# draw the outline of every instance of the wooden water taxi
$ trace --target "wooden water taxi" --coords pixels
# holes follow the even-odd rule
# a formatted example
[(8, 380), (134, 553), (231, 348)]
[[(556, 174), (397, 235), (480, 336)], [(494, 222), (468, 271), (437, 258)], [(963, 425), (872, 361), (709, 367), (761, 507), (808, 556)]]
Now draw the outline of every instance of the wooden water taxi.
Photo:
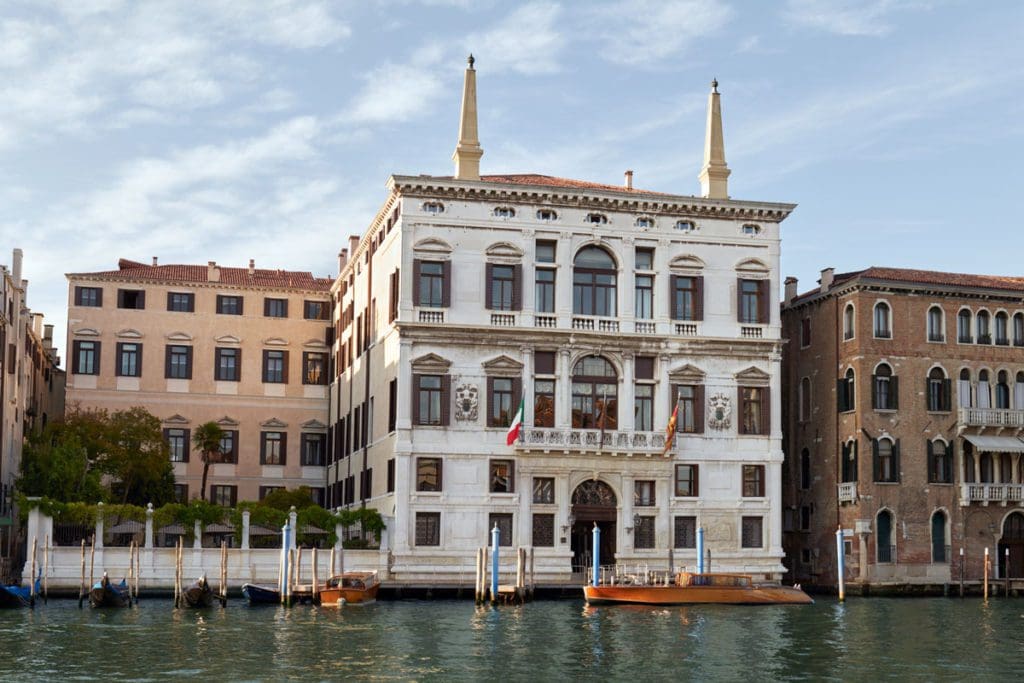
[(584, 586), (585, 599), (590, 604), (624, 603), (658, 605), (709, 604), (732, 604), (753, 605), (776, 604), (810, 604), (814, 601), (798, 587), (783, 586), (779, 584), (755, 582), (750, 575), (717, 573), (694, 574), (687, 572), (678, 572), (672, 581), (610, 583)]
[(345, 572), (345, 573), (331, 577), (319, 591), (319, 598), (321, 606), (338, 606), (344, 604), (366, 604), (375, 601), (380, 584), (376, 572)]

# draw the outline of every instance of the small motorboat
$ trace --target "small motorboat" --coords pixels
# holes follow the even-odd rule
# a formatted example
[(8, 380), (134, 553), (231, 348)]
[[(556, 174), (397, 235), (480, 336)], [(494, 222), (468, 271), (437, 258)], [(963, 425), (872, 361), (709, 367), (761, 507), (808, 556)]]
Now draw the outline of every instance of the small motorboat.
[(182, 593), (184, 605), (193, 608), (207, 608), (212, 606), (215, 599), (221, 599), (214, 592), (209, 583), (206, 576), (204, 575), (187, 588)]
[(375, 601), (380, 584), (376, 572), (345, 572), (345, 573), (331, 577), (319, 591), (319, 598), (321, 606), (339, 606), (345, 604), (367, 604)]
[(764, 605), (769, 604), (810, 604), (814, 601), (798, 587), (785, 586), (780, 584), (755, 582), (751, 576), (743, 574), (679, 572), (660, 581), (648, 581), (644, 578), (638, 581), (627, 581), (584, 586), (585, 599), (590, 604), (624, 603), (657, 605), (722, 604)]
[(112, 584), (105, 572), (100, 581), (96, 582), (89, 592), (89, 602), (92, 607), (123, 607), (130, 606), (131, 599), (127, 582), (123, 579), (119, 584)]
[(246, 583), (242, 585), (242, 592), (245, 598), (253, 605), (266, 604), (274, 604), (276, 605), (281, 603), (281, 593), (279, 588), (275, 586), (264, 586)]

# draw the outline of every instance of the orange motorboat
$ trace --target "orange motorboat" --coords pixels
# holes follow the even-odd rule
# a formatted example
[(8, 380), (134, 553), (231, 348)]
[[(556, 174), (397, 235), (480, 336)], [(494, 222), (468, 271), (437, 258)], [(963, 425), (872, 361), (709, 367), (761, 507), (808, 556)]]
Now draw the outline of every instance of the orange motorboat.
[(319, 592), (320, 605), (325, 606), (339, 606), (345, 604), (365, 604), (375, 601), (379, 587), (379, 583), (376, 572), (347, 572), (331, 577)]
[(680, 572), (674, 575), (674, 581), (634, 582), (612, 583), (584, 586), (585, 601), (592, 604), (624, 603), (658, 605), (706, 604), (739, 604), (750, 605), (773, 604), (810, 604), (814, 601), (799, 588), (768, 583), (756, 583), (750, 575), (717, 573), (694, 574), (687, 572)]

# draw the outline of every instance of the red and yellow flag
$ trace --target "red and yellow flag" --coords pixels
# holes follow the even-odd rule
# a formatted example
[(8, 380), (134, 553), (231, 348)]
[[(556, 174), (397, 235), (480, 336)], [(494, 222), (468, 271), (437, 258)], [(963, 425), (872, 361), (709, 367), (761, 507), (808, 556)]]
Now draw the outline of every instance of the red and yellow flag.
[(678, 416), (678, 401), (669, 420), (666, 432), (666, 443), (662, 455), (666, 456), (673, 446), (676, 433)]

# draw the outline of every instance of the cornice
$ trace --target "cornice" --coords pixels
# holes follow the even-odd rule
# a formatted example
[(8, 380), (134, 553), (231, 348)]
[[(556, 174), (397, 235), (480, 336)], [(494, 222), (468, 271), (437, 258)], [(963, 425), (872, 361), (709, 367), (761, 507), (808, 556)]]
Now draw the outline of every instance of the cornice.
[(1015, 302), (1019, 305), (1024, 305), (1024, 293), (988, 288), (983, 288), (960, 285), (941, 285), (857, 277), (833, 286), (826, 292), (818, 292), (807, 294), (787, 305), (782, 305), (782, 310), (796, 309), (831, 298), (839, 298), (860, 291), (887, 292), (918, 296), (951, 297), (984, 300), (998, 300)]
[(137, 278), (114, 275), (103, 275), (87, 273), (66, 273), (65, 276), (69, 283), (76, 282), (127, 283), (145, 286), (154, 286), (215, 289), (220, 290), (232, 290), (256, 292), (281, 292), (305, 294), (310, 294), (330, 298), (330, 290), (310, 289), (295, 287), (275, 287), (264, 285), (243, 285), (209, 281), (201, 282), (177, 279), (165, 279)]

